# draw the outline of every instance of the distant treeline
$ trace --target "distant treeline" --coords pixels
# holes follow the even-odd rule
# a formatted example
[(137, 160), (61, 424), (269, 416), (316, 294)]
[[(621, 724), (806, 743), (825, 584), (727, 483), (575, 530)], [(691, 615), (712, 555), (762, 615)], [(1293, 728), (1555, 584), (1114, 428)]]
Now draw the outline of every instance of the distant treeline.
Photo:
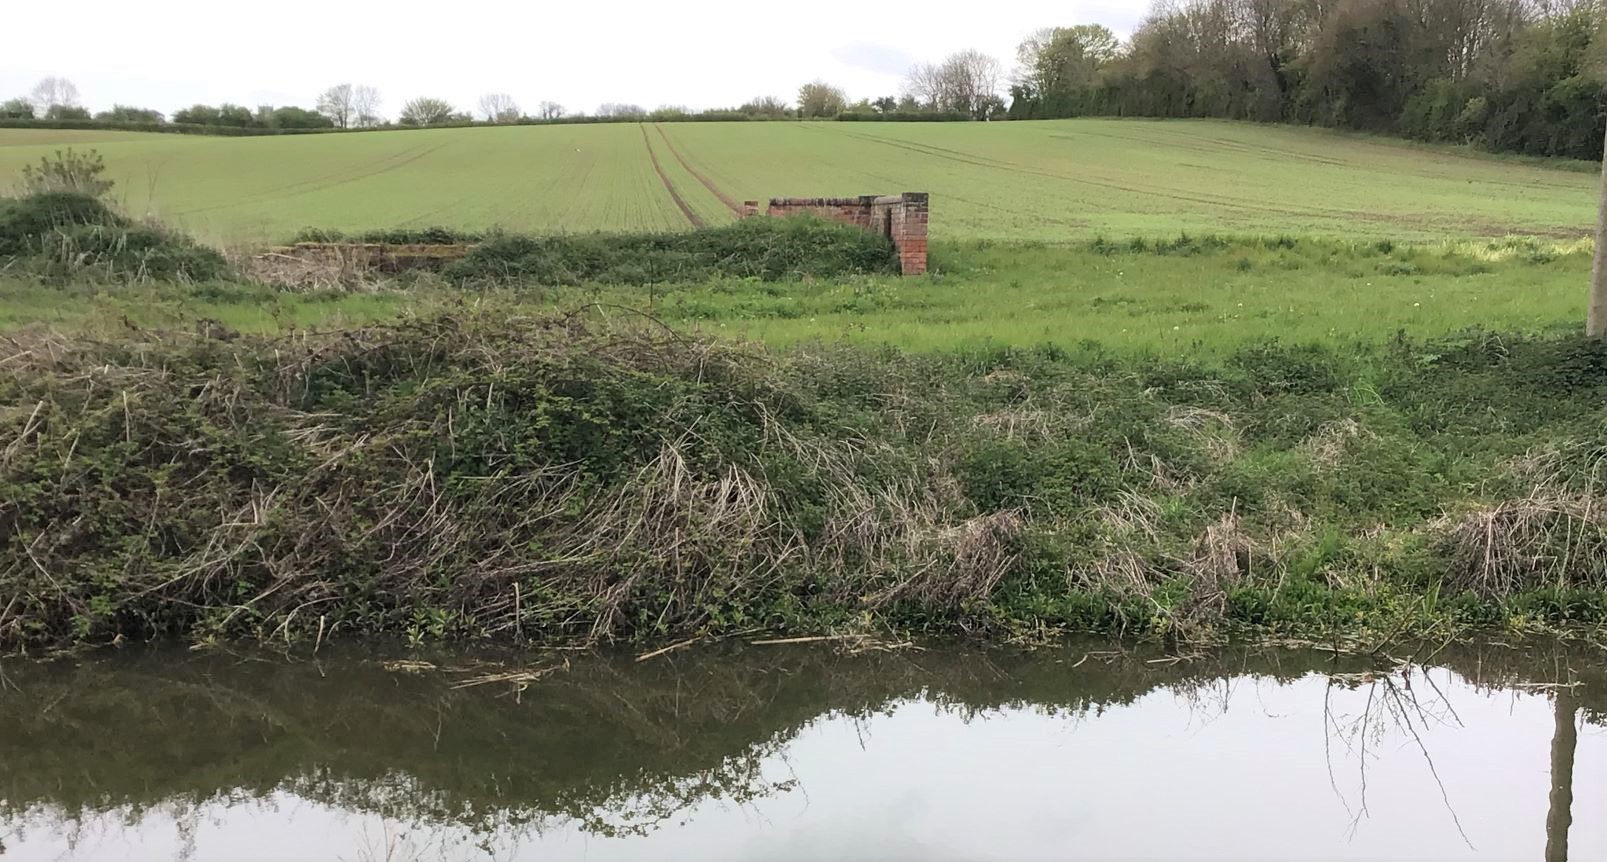
[(1102, 115), (1168, 117), (1209, 117), (1308, 124), (1390, 133), (1422, 140), (1471, 145), (1501, 152), (1598, 160), (1602, 156), (1604, 87), (1598, 66), (1607, 41), (1595, 37), (1607, 7), (1581, 0), (1188, 0), (1153, 13), (1124, 45), (1102, 26), (1084, 26), (1040, 31), (1020, 47), (1009, 117), (1025, 119)]
[(100, 128), (236, 135), (395, 128), (560, 123), (746, 121), (801, 119), (856, 121), (944, 121), (1117, 116), (1218, 118), (1347, 128), (1534, 156), (1600, 160), (1603, 148), (1607, 37), (1596, 38), (1607, 9), (1599, 0), (1179, 0), (1159, 5), (1126, 42), (1101, 25), (1047, 28), (1031, 34), (1020, 46), (1009, 78), (997, 59), (977, 51), (958, 51), (937, 64), (918, 64), (910, 70), (901, 95), (851, 101), (842, 89), (819, 79), (801, 86), (793, 103), (768, 95), (733, 108), (700, 111), (608, 103), (591, 115), (570, 115), (558, 104), (545, 101), (529, 116), (506, 94), (486, 94), (472, 116), (442, 99), (420, 97), (405, 103), (395, 125), (382, 117), (377, 89), (341, 83), (318, 96), (316, 109), (196, 105), (174, 113), (169, 123), (157, 111), (119, 106), (91, 117), (66, 79), (45, 78), (29, 98), (0, 102), (0, 127)]
[(0, 128), (73, 129), (108, 130), (227, 136), (262, 136), (328, 133), (350, 133), (431, 128), (459, 128), (522, 125), (565, 125), (654, 122), (783, 122), (803, 119), (850, 122), (956, 122), (972, 120), (970, 116), (961, 113), (926, 111), (896, 111), (885, 113), (870, 111), (845, 111), (831, 117), (811, 117), (755, 115), (732, 110), (712, 110), (699, 112), (682, 112), (666, 115), (650, 112), (638, 115), (592, 116), (570, 116), (549, 119), (530, 117), (501, 121), (458, 120), (433, 123), (426, 126), (409, 124), (389, 124), (344, 128), (328, 125), (317, 127), (234, 126), (175, 122), (145, 122), (87, 119), (24, 119), (0, 117)]

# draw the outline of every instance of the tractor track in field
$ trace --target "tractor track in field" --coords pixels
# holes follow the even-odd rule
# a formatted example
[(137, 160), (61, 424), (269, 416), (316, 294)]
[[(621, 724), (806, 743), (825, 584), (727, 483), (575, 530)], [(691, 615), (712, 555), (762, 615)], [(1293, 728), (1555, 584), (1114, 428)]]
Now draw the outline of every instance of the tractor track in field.
[(654, 127), (665, 144), (681, 166), (728, 208), (735, 214), (741, 215), (742, 210), (741, 204), (726, 194), (714, 183), (703, 174), (691, 165), (670, 140), (660, 124), (655, 123)]
[(701, 228), (707, 226), (704, 221), (687, 203), (681, 196), (663, 168), (652, 146), (650, 137), (647, 131), (646, 124), (639, 124), (644, 144), (649, 154), (652, 167), (675, 204), (691, 225), (696, 228)]

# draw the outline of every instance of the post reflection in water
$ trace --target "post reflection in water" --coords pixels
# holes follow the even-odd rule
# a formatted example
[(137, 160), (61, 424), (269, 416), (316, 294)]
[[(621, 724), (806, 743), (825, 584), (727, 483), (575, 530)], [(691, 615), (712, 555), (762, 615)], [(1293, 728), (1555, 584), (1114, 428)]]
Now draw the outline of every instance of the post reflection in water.
[(257, 858), (431, 859), (888, 858), (1346, 858), (1607, 858), (1607, 824), (1571, 815), (1607, 804), (1607, 662), (1556, 645), (1440, 651), (1428, 665), (1393, 666), (1320, 652), (1240, 649), (1183, 659), (1103, 643), (1032, 653), (946, 649), (852, 656), (808, 648), (752, 647), (680, 652), (638, 663), (630, 657), (491, 654), (394, 657), (344, 651), (304, 660), (218, 653), (132, 652), (81, 660), (0, 664), (0, 844), (10, 859)]

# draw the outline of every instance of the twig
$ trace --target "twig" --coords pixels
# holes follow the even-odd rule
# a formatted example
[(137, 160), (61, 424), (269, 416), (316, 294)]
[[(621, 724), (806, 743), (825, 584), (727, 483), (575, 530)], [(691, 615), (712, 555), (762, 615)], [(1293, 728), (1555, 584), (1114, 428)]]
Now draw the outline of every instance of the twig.
[(749, 641), (750, 645), (777, 645), (832, 641), (836, 641), (861, 638), (861, 635), (846, 634), (842, 635), (814, 636), (759, 640)]
[(699, 637), (695, 637), (637, 656), (635, 660), (638, 662), (643, 662), (678, 649), (694, 644), (702, 639)]

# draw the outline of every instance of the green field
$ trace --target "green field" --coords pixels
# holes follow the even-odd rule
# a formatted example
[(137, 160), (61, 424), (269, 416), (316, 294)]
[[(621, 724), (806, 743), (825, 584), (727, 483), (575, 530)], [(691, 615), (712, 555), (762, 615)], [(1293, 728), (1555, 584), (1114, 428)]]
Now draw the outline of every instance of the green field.
[(817, 196), (923, 190), (933, 193), (933, 238), (1035, 241), (1206, 233), (1419, 239), (1521, 235), (1579, 238), (1593, 225), (1595, 178), (1585, 172), (1309, 129), (1218, 122), (1078, 119), (1040, 122), (921, 124), (789, 123), (625, 124), (456, 129), (278, 137), (236, 138), (84, 131), (0, 130), (0, 177), (66, 144), (99, 149), (118, 183), (116, 195), (130, 212), (151, 213), (208, 241), (227, 244), (280, 240), (304, 226), (351, 229), (432, 225), (544, 232), (667, 230), (730, 220), (734, 202), (778, 196)]
[(1315, 345), (1381, 341), (1400, 333), (1426, 338), (1474, 328), (1529, 332), (1575, 332), (1581, 325), (1591, 260), (1588, 242), (1502, 241), (1411, 245), (1302, 239), (1285, 249), (1274, 243), (1232, 241), (1172, 251), (1096, 251), (1088, 247), (959, 242), (940, 248), (935, 259), (943, 274), (920, 279), (879, 276), (800, 282), (729, 280), (658, 286), (517, 287), (469, 291), (432, 279), (355, 291), (287, 291), (248, 285), (57, 286), (0, 280), (0, 331), (37, 323), (119, 339), (130, 327), (193, 329), (203, 319), (251, 334), (348, 327), (406, 317), (491, 308), (528, 317), (600, 306), (640, 309), (670, 326), (707, 335), (785, 344), (844, 341), (927, 351), (1053, 345), (1068, 348), (1091, 342), (1123, 353), (1217, 356), (1268, 338)]

